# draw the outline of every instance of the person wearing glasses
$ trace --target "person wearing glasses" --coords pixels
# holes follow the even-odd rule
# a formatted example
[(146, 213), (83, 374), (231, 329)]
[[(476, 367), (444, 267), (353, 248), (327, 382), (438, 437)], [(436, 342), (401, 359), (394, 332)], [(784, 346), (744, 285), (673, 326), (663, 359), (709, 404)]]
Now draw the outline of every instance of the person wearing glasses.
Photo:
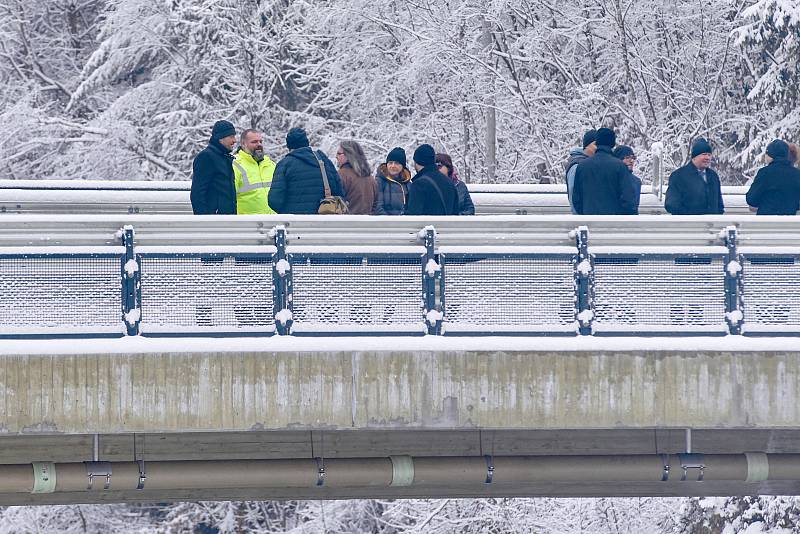
[(631, 147), (623, 145), (618, 145), (613, 151), (613, 155), (622, 161), (627, 166), (630, 171), (630, 177), (635, 191), (634, 200), (634, 214), (638, 215), (641, 193), (642, 182), (640, 178), (635, 175), (634, 170), (635, 163), (637, 159), (635, 153)]
[(348, 205), (350, 214), (371, 214), (372, 212), (377, 192), (377, 184), (375, 179), (371, 174), (371, 170), (362, 147), (355, 140), (345, 140), (340, 143), (336, 153), (336, 160), (340, 177), (345, 194), (344, 198)]
[(451, 179), (457, 191), (459, 204), (459, 215), (475, 215), (475, 208), (466, 184), (459, 179), (453, 164), (452, 159), (448, 154), (438, 153), (436, 156), (436, 166), (441, 173)]

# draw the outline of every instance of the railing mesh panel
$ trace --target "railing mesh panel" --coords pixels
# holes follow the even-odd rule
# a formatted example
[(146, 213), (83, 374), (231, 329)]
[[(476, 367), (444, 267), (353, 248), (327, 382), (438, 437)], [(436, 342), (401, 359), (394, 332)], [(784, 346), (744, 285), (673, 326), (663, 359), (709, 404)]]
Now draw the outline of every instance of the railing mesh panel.
[(84, 330), (94, 327), (122, 327), (121, 296), (121, 257), (72, 257), (0, 257), (0, 333), (4, 327), (22, 327), (55, 329), (69, 331), (78, 327)]
[(374, 327), (377, 331), (382, 326), (408, 327), (422, 323), (422, 276), (421, 257), (377, 257), (355, 256), (338, 258), (307, 256), (292, 256), (293, 288), (293, 317), (295, 326), (328, 330), (340, 326)]
[(745, 323), (761, 325), (800, 325), (800, 262), (798, 257), (779, 257), (761, 258), (746, 258), (743, 267), (743, 295)]
[(140, 255), (141, 267), (142, 327), (155, 326), (162, 328), (199, 327), (228, 328), (233, 329), (249, 327), (270, 327), (274, 324), (273, 313), (272, 256), (246, 257), (235, 257), (230, 255), (209, 257), (186, 256), (180, 257), (164, 257)]
[(489, 257), (477, 255), (451, 256), (445, 257), (445, 294), (446, 322), (450, 324), (524, 326), (569, 325), (575, 323), (575, 288), (573, 258), (569, 256), (546, 258), (519, 258)]
[(716, 326), (725, 323), (725, 277), (722, 257), (708, 258), (685, 258), (597, 257), (594, 261), (594, 299), (595, 325), (607, 327), (645, 325), (669, 327), (674, 325), (678, 331), (681, 326), (695, 327)]

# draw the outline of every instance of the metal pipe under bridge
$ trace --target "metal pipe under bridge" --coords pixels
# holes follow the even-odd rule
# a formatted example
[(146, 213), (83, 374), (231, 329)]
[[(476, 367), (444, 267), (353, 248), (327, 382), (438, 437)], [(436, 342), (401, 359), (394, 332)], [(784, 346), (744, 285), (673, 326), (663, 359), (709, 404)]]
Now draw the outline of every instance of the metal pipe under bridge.
[(800, 331), (800, 223), (796, 217), (715, 216), (679, 217), (498, 216), (470, 217), (83, 215), (5, 215), (0, 220), (0, 449), (0, 504), (217, 499), (408, 497), (797, 494), (800, 480), (793, 467), (800, 452), (800, 363), (797, 336)]

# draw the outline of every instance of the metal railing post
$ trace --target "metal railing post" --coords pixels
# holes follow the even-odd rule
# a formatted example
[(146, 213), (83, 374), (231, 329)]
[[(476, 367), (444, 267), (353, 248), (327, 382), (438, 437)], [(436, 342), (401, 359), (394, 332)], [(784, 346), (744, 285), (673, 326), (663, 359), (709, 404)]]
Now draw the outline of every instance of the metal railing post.
[(737, 250), (738, 230), (736, 226), (728, 226), (724, 232), (725, 242), (728, 252), (726, 257), (725, 276), (725, 301), (726, 320), (729, 329), (729, 333), (733, 335), (740, 335), (742, 332), (742, 326), (744, 319), (742, 300), (742, 259), (739, 255)]
[(424, 317), (429, 335), (441, 335), (444, 316), (444, 286), (443, 271), (435, 252), (435, 245), (436, 233), (434, 227), (428, 226), (421, 233), (426, 251), (422, 258), (422, 283), (423, 289)]
[(594, 316), (592, 305), (591, 291), (593, 278), (593, 263), (588, 248), (589, 231), (587, 226), (580, 226), (574, 232), (577, 250), (577, 256), (574, 262), (574, 271), (576, 291), (576, 320), (578, 324), (578, 334), (583, 335), (591, 335)]
[(290, 335), (293, 321), (292, 308), (292, 293), (293, 289), (291, 264), (286, 249), (286, 228), (281, 225), (272, 229), (269, 235), (273, 238), (276, 249), (272, 263), (273, 295), (273, 311), (276, 329), (278, 335)]
[(128, 337), (140, 334), (141, 311), (140, 307), (141, 301), (140, 286), (140, 265), (134, 251), (134, 240), (135, 232), (133, 226), (127, 224), (122, 230), (122, 242), (125, 248), (125, 252), (121, 264), (122, 292), (122, 315)]

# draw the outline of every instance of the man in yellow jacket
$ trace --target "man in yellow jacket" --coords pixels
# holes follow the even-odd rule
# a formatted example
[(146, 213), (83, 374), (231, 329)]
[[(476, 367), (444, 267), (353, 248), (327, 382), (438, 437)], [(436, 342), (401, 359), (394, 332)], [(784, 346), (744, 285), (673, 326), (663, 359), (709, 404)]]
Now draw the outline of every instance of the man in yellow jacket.
[(233, 164), (238, 214), (272, 214), (276, 212), (268, 206), (268, 195), (275, 167), (275, 163), (263, 153), (263, 136), (259, 131), (252, 129), (247, 129), (242, 132), (240, 139), (241, 148), (236, 155)]

